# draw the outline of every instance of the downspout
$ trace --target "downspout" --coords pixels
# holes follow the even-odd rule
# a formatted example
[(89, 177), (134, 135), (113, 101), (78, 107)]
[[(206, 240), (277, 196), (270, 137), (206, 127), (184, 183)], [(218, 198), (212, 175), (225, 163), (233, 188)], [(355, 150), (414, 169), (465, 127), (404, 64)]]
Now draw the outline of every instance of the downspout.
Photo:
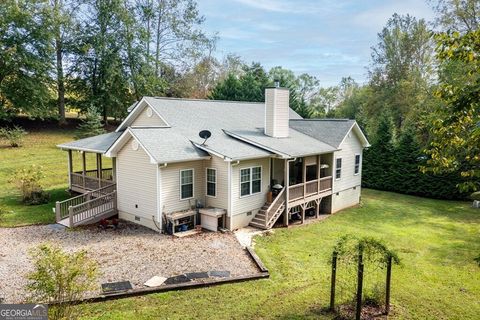
[(158, 165), (156, 166), (157, 186), (157, 221), (159, 224), (158, 228), (160, 233), (162, 232), (162, 204), (162, 200), (161, 198), (162, 196), (161, 169), (167, 167), (167, 163), (162, 164), (164, 165)]
[(232, 204), (232, 167), (236, 166), (241, 162), (237, 160), (234, 164), (230, 159), (228, 161), (227, 159), (228, 167), (228, 208), (227, 213), (230, 217), (229, 222), (229, 230), (232, 231), (232, 224), (233, 219)]

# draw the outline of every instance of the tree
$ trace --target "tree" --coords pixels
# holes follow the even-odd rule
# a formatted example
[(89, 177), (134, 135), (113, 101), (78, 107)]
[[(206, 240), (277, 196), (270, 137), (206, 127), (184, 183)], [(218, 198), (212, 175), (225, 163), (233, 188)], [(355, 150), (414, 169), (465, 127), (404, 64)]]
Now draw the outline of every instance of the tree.
[(374, 132), (376, 125), (375, 116), (385, 110), (389, 113), (398, 132), (402, 130), (403, 126), (415, 121), (418, 111), (425, 107), (425, 103), (428, 99), (428, 89), (432, 74), (432, 56), (433, 52), (430, 33), (426, 23), (423, 19), (418, 20), (410, 15), (402, 16), (395, 13), (388, 21), (386, 25), (378, 35), (378, 44), (372, 48), (372, 63), (369, 69), (370, 85), (372, 89), (372, 100), (366, 105), (365, 112), (367, 117), (374, 119), (369, 124)]
[(51, 104), (52, 98), (50, 92), (51, 80), (49, 76), (50, 60), (52, 49), (49, 40), (49, 34), (43, 26), (48, 23), (49, 15), (42, 3), (38, 1), (28, 0), (4, 0), (0, 6), (0, 118), (8, 117), (16, 113), (22, 112), (34, 117), (44, 118), (52, 115)]
[(393, 186), (392, 174), (394, 167), (394, 148), (392, 138), (391, 120), (385, 114), (380, 117), (378, 128), (375, 136), (370, 140), (373, 140), (371, 147), (364, 152), (363, 171), (362, 177), (364, 186), (382, 190), (392, 190)]
[(451, 66), (460, 66), (461, 74), (452, 73), (440, 74), (440, 84), (435, 94), (443, 101), (443, 105), (436, 109), (434, 115), (431, 119), (432, 139), (427, 151), (431, 158), (425, 170), (430, 170), (437, 173), (454, 172), (458, 170), (465, 181), (458, 186), (464, 191), (475, 191), (480, 189), (480, 101), (477, 97), (480, 97), (480, 29), (462, 35), (457, 32), (440, 33), (436, 35), (437, 47), (437, 58), (447, 70)]
[(78, 132), (76, 136), (77, 139), (81, 139), (102, 134), (106, 132), (105, 131), (101, 122), (99, 113), (96, 108), (92, 104), (88, 109), (82, 122), (78, 127)]
[(462, 33), (471, 32), (479, 29), (480, 25), (480, 2), (477, 0), (439, 0), (435, 1), (430, 1), (437, 14), (435, 21), (436, 26), (440, 27), (445, 31), (456, 31)]

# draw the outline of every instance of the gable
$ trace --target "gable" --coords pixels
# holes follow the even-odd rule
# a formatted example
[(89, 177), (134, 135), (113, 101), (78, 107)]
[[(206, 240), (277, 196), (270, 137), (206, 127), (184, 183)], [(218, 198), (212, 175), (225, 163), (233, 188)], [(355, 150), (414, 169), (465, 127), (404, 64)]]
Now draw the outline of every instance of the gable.
[(166, 122), (162, 119), (159, 116), (151, 107), (147, 105), (143, 109), (133, 120), (130, 125), (132, 127), (164, 127), (168, 126)]

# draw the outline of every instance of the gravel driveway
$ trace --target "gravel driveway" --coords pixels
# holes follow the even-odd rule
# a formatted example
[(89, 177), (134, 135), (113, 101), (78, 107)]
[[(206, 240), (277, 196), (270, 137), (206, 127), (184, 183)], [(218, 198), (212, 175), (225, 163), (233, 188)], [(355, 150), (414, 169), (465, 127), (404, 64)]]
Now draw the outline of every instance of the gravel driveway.
[(56, 225), (33, 226), (14, 228), (0, 228), (0, 298), (4, 298), (6, 302), (23, 302), (26, 296), (24, 288), (26, 283), (25, 275), (32, 269), (27, 250), (45, 242), (49, 242), (61, 245), (67, 251), (86, 249), (90, 257), (97, 261), (100, 267), (99, 284), (107, 282), (130, 281), (134, 288), (144, 287), (143, 283), (155, 275), (166, 277), (174, 276), (188, 272), (201, 272), (213, 270), (221, 270), (230, 271), (231, 276), (250, 275), (259, 272), (233, 234), (205, 232), (190, 237), (178, 238), (159, 234), (149, 229), (134, 224), (123, 222), (117, 230), (109, 229), (103, 230), (93, 226), (75, 230), (71, 230), (60, 228)]

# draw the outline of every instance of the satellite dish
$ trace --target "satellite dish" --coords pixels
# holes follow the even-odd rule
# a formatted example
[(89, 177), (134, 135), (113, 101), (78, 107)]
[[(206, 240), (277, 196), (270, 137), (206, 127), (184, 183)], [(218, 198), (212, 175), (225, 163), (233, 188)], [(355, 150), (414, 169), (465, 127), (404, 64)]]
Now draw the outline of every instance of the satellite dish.
[(199, 132), (199, 136), (203, 139), (204, 139), (204, 142), (201, 144), (204, 145), (207, 140), (207, 139), (211, 137), (211, 132), (208, 130), (203, 130)]

